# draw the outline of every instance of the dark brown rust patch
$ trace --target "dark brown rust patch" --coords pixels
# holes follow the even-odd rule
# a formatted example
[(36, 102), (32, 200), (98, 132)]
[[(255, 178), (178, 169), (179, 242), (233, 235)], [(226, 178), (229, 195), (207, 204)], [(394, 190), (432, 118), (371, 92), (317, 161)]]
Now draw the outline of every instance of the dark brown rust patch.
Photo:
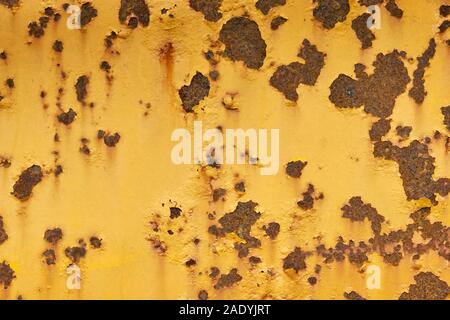
[(235, 248), (239, 253), (239, 257), (246, 257), (249, 253), (249, 248), (256, 248), (261, 246), (261, 241), (250, 234), (253, 224), (260, 218), (261, 214), (255, 211), (255, 208), (258, 204), (252, 201), (246, 202), (238, 202), (236, 209), (232, 212), (226, 214), (219, 219), (220, 227), (213, 225), (209, 227), (208, 232), (218, 237), (222, 237), (229, 233), (234, 233), (243, 240), (246, 242), (242, 243), (235, 242)]
[(253, 265), (256, 265), (261, 263), (262, 261), (262, 259), (256, 256), (252, 256), (250, 257), (249, 258), (249, 263)]
[(173, 219), (180, 217), (180, 216), (182, 212), (182, 210), (180, 208), (176, 207), (170, 207), (170, 218)]
[(243, 276), (239, 275), (237, 268), (232, 268), (228, 274), (222, 274), (215, 285), (214, 286), (215, 290), (221, 289), (226, 287), (230, 287), (235, 284), (241, 281)]
[(391, 127), (390, 122), (391, 124), (391, 120), (382, 118), (373, 124), (369, 132), (369, 134), (371, 141), (381, 141), (382, 137), (383, 137), (390, 131)]
[(349, 203), (345, 205), (341, 208), (342, 212), (342, 217), (350, 219), (352, 221), (363, 221), (367, 219), (371, 222), (372, 226), (372, 230), (375, 234), (379, 234), (381, 230), (381, 223), (385, 221), (385, 218), (377, 212), (377, 210), (369, 204), (364, 203), (360, 197), (352, 197), (349, 201)]
[(217, 70), (213, 70), (209, 72), (209, 77), (212, 79), (210, 80), (217, 81), (220, 75), (218, 71)]
[(83, 258), (84, 258), (87, 252), (86, 249), (86, 245), (84, 241), (80, 240), (79, 242), (79, 246), (71, 247), (67, 247), (65, 250), (65, 255), (74, 263), (78, 263), (82, 257)]
[(41, 167), (38, 165), (33, 165), (24, 171), (23, 171), (14, 185), (12, 194), (18, 199), (22, 201), (28, 200), (32, 193), (33, 188), (41, 181), (43, 177), (43, 173)]
[(185, 263), (185, 264), (187, 267), (191, 267), (197, 265), (197, 264), (196, 260), (191, 258), (192, 259), (188, 259)]
[(270, 84), (279, 91), (283, 93), (286, 98), (291, 101), (298, 101), (298, 96), (297, 89), (301, 82), (302, 64), (298, 62), (293, 62), (288, 65), (283, 65), (277, 68), (270, 80)]
[(201, 300), (207, 300), (208, 298), (208, 292), (205, 290), (200, 290), (198, 294), (198, 299)]
[(368, 7), (369, 6), (373, 5), (382, 4), (384, 0), (358, 0), (358, 2), (360, 5)]
[(386, 118), (391, 115), (394, 107), (396, 98), (405, 91), (410, 79), (408, 72), (402, 60), (403, 54), (396, 50), (385, 55), (381, 53), (377, 55), (377, 60), (372, 64), (375, 68), (373, 75), (364, 76), (364, 72), (358, 73), (361, 78), (355, 80), (345, 74), (340, 74), (336, 80), (331, 84), (330, 89), (331, 93), (329, 97), (330, 101), (338, 108), (356, 108), (364, 105), (364, 111), (380, 118)]
[(288, 269), (292, 269), (298, 272), (298, 271), (306, 269), (306, 264), (305, 259), (312, 253), (302, 251), (300, 247), (296, 247), (293, 252), (289, 253), (283, 260), (283, 269), (287, 270)]
[(201, 73), (197, 72), (192, 79), (189, 86), (185, 85), (179, 90), (179, 95), (182, 102), (183, 109), (187, 112), (193, 112), (193, 108), (199, 104), (201, 100), (202, 100), (209, 95), (210, 88), (210, 84), (208, 78)]
[(371, 15), (368, 13), (363, 13), (363, 14), (359, 16), (352, 21), (352, 28), (355, 32), (357, 37), (360, 41), (362, 45), (362, 49), (366, 49), (372, 46), (372, 41), (375, 40), (375, 36), (367, 26), (367, 21)]
[(11, 89), (15, 87), (15, 84), (13, 79), (12, 78), (8, 78), (5, 83), (7, 87)]
[(215, 279), (219, 276), (220, 272), (220, 269), (214, 266), (210, 268), (210, 272), (209, 277), (213, 279)]
[(287, 164), (286, 169), (286, 174), (291, 177), (296, 178), (300, 178), (303, 170), (307, 164), (307, 162), (303, 162), (299, 160), (297, 161), (292, 161)]
[(439, 27), (439, 33), (443, 33), (448, 29), (450, 28), (450, 20), (447, 20), (443, 21)]
[(121, 0), (121, 4), (119, 12), (119, 21), (123, 24), (127, 24), (127, 20), (129, 20), (134, 17), (143, 27), (147, 27), (150, 22), (150, 11), (145, 0)]
[(97, 139), (101, 140), (102, 139), (105, 137), (106, 133), (104, 130), (100, 129), (97, 131)]
[(258, 0), (255, 5), (257, 9), (258, 9), (265, 15), (267, 15), (271, 9), (278, 6), (282, 6), (286, 4), (286, 0)]
[(282, 16), (278, 16), (274, 18), (273, 18), (271, 22), (271, 29), (274, 30), (278, 30), (279, 27), (288, 21), (288, 19)]
[(34, 21), (29, 23), (28, 28), (28, 34), (36, 38), (39, 38), (43, 36), (45, 32), (45, 28), (47, 27), (48, 21), (49, 20), (48, 17), (41, 17), (39, 20), (39, 22)]
[(444, 117), (444, 124), (450, 132), (450, 104), (449, 106), (441, 108), (441, 111)]
[[(306, 211), (306, 210), (310, 210), (313, 208), (314, 204), (315, 196), (314, 198), (315, 193), (315, 189), (313, 185), (309, 183), (307, 191), (303, 192), (302, 195), (302, 200), (298, 201), (297, 204), (300, 208)], [(319, 196), (319, 198), (324, 196), (322, 195), (323, 196)]]
[(450, 286), (446, 282), (442, 280), (431, 272), (422, 272), (414, 276), (416, 283), (409, 286), (409, 292), (403, 292), (399, 298), (401, 300), (443, 300), (447, 298), (450, 293)]
[(213, 201), (216, 202), (221, 199), (223, 199), (226, 194), (226, 190), (222, 188), (218, 188), (213, 190)]
[(400, 252), (401, 248), (401, 246), (396, 246), (394, 250), (396, 250), (395, 251), (391, 253), (387, 253), (387, 252), (383, 254), (383, 261), (388, 264), (390, 264), (394, 266), (398, 266), (400, 262), (403, 257), (402, 253)]
[(317, 284), (317, 277), (313, 276), (312, 276), (307, 279), (309, 284), (312, 286), (315, 286), (313, 285)]
[[(350, 200), (350, 204), (342, 210), (352, 211), (348, 215), (353, 221), (362, 221), (367, 217), (372, 223), (372, 230), (374, 237), (369, 239), (368, 242), (361, 241), (357, 245), (352, 239), (345, 243), (343, 238), (339, 237), (337, 242), (334, 248), (327, 248), (322, 244), (316, 247), (316, 253), (324, 258), (324, 263), (339, 262), (344, 261), (347, 255), (350, 263), (354, 264), (360, 267), (368, 260), (368, 254), (377, 252), (383, 259), (385, 263), (398, 266), (402, 258), (406, 255), (412, 256), (416, 260), (423, 254), (431, 250), (436, 251), (438, 255), (449, 261), (450, 261), (450, 228), (442, 224), (442, 222), (431, 222), (427, 219), (431, 211), (429, 207), (422, 208), (411, 214), (410, 217), (413, 222), (407, 225), (405, 229), (394, 230), (387, 233), (380, 234), (381, 226), (382, 216), (377, 214), (375, 210), (369, 205), (365, 205), (358, 198), (360, 197), (355, 197)], [(414, 235), (419, 235), (425, 242), (413, 243)], [(379, 223), (373, 224), (374, 221)]]
[(15, 277), (15, 275), (14, 271), (6, 261), (3, 261), (0, 265), (0, 284), (2, 284), (5, 290), (6, 289), (10, 286), (10, 285), (12, 281)]
[(350, 9), (349, 0), (314, 0), (317, 5), (313, 11), (313, 15), (317, 20), (321, 22), (323, 26), (327, 29), (332, 29), (339, 22), (345, 21)]
[(357, 246), (354, 241), (350, 240), (345, 244), (343, 237), (339, 237), (334, 247), (328, 249), (322, 244), (316, 247), (316, 254), (324, 258), (324, 263), (340, 262), (344, 261), (346, 256), (347, 256), (350, 263), (354, 264), (360, 268), (364, 263), (368, 261), (368, 253), (372, 252), (372, 247), (361, 241)]
[(51, 18), (53, 17), (53, 21), (56, 22), (60, 20), (61, 16), (58, 12), (57, 14), (54, 9), (50, 7), (46, 7), (48, 8), (45, 8), (44, 15), (39, 18), (38, 21), (34, 21), (29, 23), (28, 26), (28, 34), (36, 38), (39, 38), (43, 36)]
[(118, 36), (116, 32), (112, 31), (111, 32), (111, 33), (105, 37), (104, 42), (105, 47), (107, 48), (111, 48), (113, 44), (113, 42)]
[(348, 300), (366, 300), (366, 299), (356, 292), (354, 291), (352, 291), (347, 293), (347, 292), (344, 293), (344, 297)]
[(102, 61), (100, 65), (100, 69), (106, 72), (109, 72), (111, 69), (111, 65), (106, 61)]
[(159, 239), (155, 238), (150, 238), (149, 241), (151, 242), (153, 249), (159, 253), (160, 255), (164, 255), (167, 251), (168, 249), (167, 244)]
[(63, 173), (63, 167), (61, 165), (57, 165), (54, 171), (54, 175), (57, 177)]
[(59, 228), (55, 228), (53, 229), (49, 229), (45, 231), (44, 235), (44, 239), (48, 242), (54, 245), (56, 245), (58, 241), (62, 239), (63, 235), (63, 233), (61, 229)]
[(428, 198), (433, 204), (437, 204), (434, 193), (438, 193), (442, 196), (446, 196), (450, 191), (450, 179), (446, 178), (441, 178), (437, 180), (432, 179), (435, 169), (435, 158), (430, 155), (427, 145), (416, 140), (413, 140), (408, 147), (399, 147), (394, 145), (389, 141), (376, 142), (374, 146), (374, 156), (394, 161), (398, 163), (401, 177), (403, 181), (403, 187), (408, 200), (418, 200), (422, 198)]
[(311, 42), (307, 39), (303, 39), (302, 46), (297, 56), (304, 59), (305, 63), (302, 68), (302, 76), (301, 83), (306, 85), (313, 86), (316, 82), (319, 76), (321, 71), (325, 64), (325, 58), (326, 54), (317, 50), (316, 46), (311, 44)]
[(4, 230), (4, 225), (3, 218), (4, 217), (0, 216), (0, 245), (7, 241), (8, 237), (8, 236), (5, 229)]
[(90, 22), (96, 17), (97, 17), (97, 10), (93, 7), (91, 2), (86, 2), (88, 3), (83, 3), (81, 7), (80, 18), (80, 23), (83, 28), (85, 26)]
[(246, 17), (233, 17), (224, 24), (220, 32), (219, 39), (225, 46), (224, 56), (228, 57), (233, 61), (243, 61), (248, 68), (259, 69), (263, 64), (266, 57), (266, 44), (262, 37), (257, 23), (254, 21)]
[(277, 237), (280, 231), (280, 224), (276, 222), (270, 222), (267, 226), (263, 226), (263, 230), (264, 230), (271, 240), (275, 240)]
[(54, 249), (48, 249), (44, 251), (42, 255), (44, 259), (46, 264), (49, 265), (55, 265), (56, 263), (56, 254)]
[(77, 114), (71, 107), (67, 112), (59, 114), (57, 117), (58, 121), (62, 123), (67, 126), (69, 125), (74, 121)]
[(55, 14), (55, 10), (51, 7), (46, 7), (44, 10), (44, 14), (49, 17), (51, 17)]
[(204, 16), (206, 20), (210, 21), (215, 22), (222, 18), (222, 14), (220, 11), (220, 7), (222, 3), (222, 0), (189, 0), (190, 7), (195, 11), (203, 13)]
[(403, 139), (408, 139), (412, 131), (412, 127), (410, 126), (397, 126), (396, 128), (396, 132), (399, 137)]
[(56, 40), (53, 44), (53, 46), (52, 47), (55, 52), (61, 53), (63, 50), (63, 42), (59, 40)]
[(270, 79), (270, 84), (285, 95), (288, 100), (297, 101), (298, 97), (297, 89), (300, 84), (311, 86), (315, 85), (316, 82), (324, 65), (325, 54), (317, 50), (316, 46), (311, 44), (308, 39), (304, 39), (298, 57), (305, 59), (305, 64), (294, 62), (288, 65), (279, 66), (278, 68)]
[(89, 83), (89, 78), (85, 75), (83, 75), (79, 77), (75, 85), (76, 92), (77, 96), (77, 100), (81, 102), (85, 102), (84, 101), (87, 96), (87, 87)]
[(90, 237), (89, 241), (92, 248), (97, 249), (101, 248), (102, 246), (102, 239), (96, 236), (91, 236), (93, 237)]
[(18, 6), (19, 4), (19, 0), (0, 0), (0, 4), (1, 4), (8, 7), (8, 8), (12, 8)]
[(119, 142), (121, 138), (120, 134), (116, 132), (117, 133), (111, 134), (106, 134), (103, 138), (105, 145), (107, 145), (109, 147), (115, 147)]
[(246, 191), (245, 186), (245, 182), (243, 181), (236, 183), (234, 187), (235, 191), (239, 193), (245, 193)]
[(424, 81), (425, 70), (430, 64), (430, 60), (434, 57), (436, 50), (436, 43), (434, 39), (430, 39), (428, 47), (423, 54), (423, 55), (417, 58), (418, 62), (418, 66), (413, 75), (413, 86), (409, 92), (409, 96), (414, 99), (415, 103), (422, 104), (424, 100), (427, 93), (424, 86), (425, 80)]
[(385, 7), (390, 13), (393, 16), (400, 19), (403, 15), (403, 10), (399, 8), (396, 2), (396, 0), (388, 0), (388, 1), (385, 6)]
[(0, 154), (0, 167), (5, 168), (9, 168), (11, 165), (11, 159), (9, 157), (1, 156)]
[(450, 5), (441, 5), (439, 9), (439, 12), (441, 16), (446, 17), (450, 14)]
[(90, 155), (90, 149), (88, 145), (89, 144), (89, 140), (85, 138), (82, 138), (81, 141), (81, 146), (79, 150), (82, 153), (86, 155)]

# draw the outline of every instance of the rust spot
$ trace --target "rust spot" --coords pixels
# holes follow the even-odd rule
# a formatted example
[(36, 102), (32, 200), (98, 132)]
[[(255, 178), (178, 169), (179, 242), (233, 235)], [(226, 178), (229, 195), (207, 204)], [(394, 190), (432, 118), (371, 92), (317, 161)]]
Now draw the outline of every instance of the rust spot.
[(241, 281), (243, 277), (239, 274), (237, 269), (233, 267), (228, 274), (222, 274), (215, 285), (214, 286), (215, 290), (221, 289), (226, 287), (230, 287), (235, 284)]
[(38, 165), (33, 165), (22, 172), (19, 178), (14, 185), (12, 194), (18, 199), (22, 201), (28, 200), (32, 193), (33, 188), (41, 181), (43, 177), (43, 173), (41, 167)]
[(225, 48), (224, 55), (234, 61), (243, 61), (248, 68), (254, 69), (258, 69), (263, 65), (266, 55), (266, 44), (261, 35), (258, 24), (254, 21), (246, 17), (233, 17), (224, 24), (220, 32), (219, 39), (221, 42), (225, 44)]
[(416, 283), (409, 286), (409, 291), (402, 293), (399, 299), (402, 300), (443, 300), (447, 298), (450, 293), (450, 286), (446, 282), (442, 280), (431, 272), (422, 272), (414, 276)]
[(199, 104), (201, 100), (202, 100), (209, 95), (210, 88), (210, 84), (208, 78), (201, 73), (197, 72), (192, 79), (189, 85), (182, 86), (179, 91), (179, 95), (182, 102), (183, 109), (187, 112), (193, 112), (193, 108)]
[(44, 235), (44, 239), (48, 242), (54, 245), (56, 245), (58, 241), (62, 239), (63, 235), (63, 233), (61, 229), (59, 228), (55, 228), (53, 229), (49, 229), (45, 231)]
[(1, 283), (4, 287), (4, 289), (7, 289), (10, 285), (13, 279), (16, 277), (14, 271), (6, 261), (3, 261), (0, 265), (0, 285)]

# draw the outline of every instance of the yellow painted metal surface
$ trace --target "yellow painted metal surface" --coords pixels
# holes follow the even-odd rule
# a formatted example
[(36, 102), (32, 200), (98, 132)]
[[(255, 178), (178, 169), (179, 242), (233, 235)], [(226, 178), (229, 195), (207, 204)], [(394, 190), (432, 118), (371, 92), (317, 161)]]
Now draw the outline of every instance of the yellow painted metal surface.
[[(421, 56), (432, 37), (436, 39), (437, 51), (425, 73), (427, 95), (423, 104), (418, 107), (405, 91), (396, 99), (389, 139), (396, 142), (395, 129), (397, 125), (413, 126), (409, 141), (433, 136), (436, 130), (448, 136), (440, 109), (450, 103), (449, 47), (445, 43), (445, 35), (435, 35), (443, 18), (438, 14), (442, 1), (396, 1), (405, 13), (400, 21), (381, 8), (382, 23), (371, 48), (363, 50), (351, 27), (351, 21), (368, 9), (353, 1), (346, 20), (327, 31), (313, 16), (313, 1), (292, 0), (264, 15), (255, 6), (254, 1), (224, 0), (221, 6), (222, 18), (216, 22), (208, 22), (185, 1), (147, 1), (151, 12), (149, 26), (131, 29), (120, 23), (118, 16), (120, 1), (92, 0), (99, 15), (79, 31), (66, 28), (67, 13), (62, 10), (63, 1), (24, 1), (14, 10), (0, 4), (0, 50), (8, 52), (8, 58), (0, 61), (1, 95), (5, 97), (0, 103), (0, 155), (11, 159), (11, 167), (0, 167), (0, 211), (8, 238), (0, 247), (0, 261), (8, 261), (16, 276), (7, 289), (0, 289), (0, 299), (16, 299), (20, 294), (25, 299), (196, 299), (200, 290), (207, 290), (210, 299), (344, 299), (343, 293), (354, 290), (368, 299), (396, 299), (414, 283), (414, 274), (429, 270), (450, 285), (449, 262), (432, 250), (421, 256), (418, 263), (406, 255), (397, 266), (387, 265), (379, 254), (373, 253), (361, 268), (347, 261), (322, 264), (322, 258), (314, 254), (306, 258), (307, 270), (283, 270), (283, 259), (296, 247), (314, 251), (318, 236), (327, 247), (335, 245), (338, 235), (357, 242), (372, 237), (369, 222), (352, 222), (342, 217), (341, 208), (352, 196), (360, 196), (386, 218), (383, 231), (396, 230), (411, 222), (409, 215), (430, 202), (424, 199), (410, 201), (406, 199), (397, 163), (374, 157), (368, 132), (376, 118), (359, 109), (338, 109), (329, 100), (331, 82), (341, 73), (353, 76), (354, 63), (365, 64), (371, 74), (377, 53), (403, 49), (412, 60), (404, 62), (411, 79), (417, 64), (415, 58)], [(204, 128), (280, 128), (280, 169), (277, 175), (263, 176), (256, 165), (224, 165), (219, 169), (194, 165), (174, 165), (170, 156), (174, 143), (170, 138), (174, 129), (186, 128), (192, 131), (194, 120), (202, 120)], [(206, 75), (212, 68), (203, 54), (212, 47), (224, 47), (218, 40), (221, 26), (232, 17), (247, 15), (256, 22), (267, 45), (267, 55), (261, 69), (255, 70), (224, 57), (218, 57), (219, 80), (211, 82), (210, 92), (193, 114), (184, 112), (178, 92), (198, 71)], [(268, 82), (278, 66), (303, 59), (296, 57), (304, 38), (326, 54), (325, 63), (315, 86), (298, 86), (299, 99), (296, 103), (289, 101)], [(259, 256), (263, 262), (252, 267), (247, 258), (239, 258), (232, 244), (240, 238), (232, 234), (217, 239), (207, 231), (220, 217), (236, 208), (237, 202), (255, 201), (262, 217), (253, 225), (251, 234), (262, 241), (260, 248), (250, 249), (250, 256)], [(102, 238), (102, 247), (94, 250), (88, 243), (86, 256), (80, 260), (81, 289), (68, 290), (66, 268), (72, 263), (63, 251), (92, 236)], [(44, 176), (27, 201), (20, 201), (10, 193), (22, 171), (34, 164), (43, 167)], [(430, 154), (436, 158), (434, 177), (450, 177), (450, 158), (443, 139), (430, 143)], [(27, 24), (38, 19), (49, 5), (62, 14), (60, 22), (50, 22), (41, 38), (31, 37), (27, 32)], [(217, 290), (209, 274), (211, 266), (216, 266), (225, 274), (236, 267), (243, 279), (233, 286)], [(45, 229), (62, 228), (63, 237), (55, 247), (57, 259), (55, 266), (43, 263), (42, 252), (53, 247), (43, 239)], [(438, 204), (431, 207), (430, 220), (450, 224), (449, 198), (437, 195)], [(325, 198), (315, 202), (313, 210), (304, 211), (296, 205), (310, 182)], [(381, 272), (381, 289), (368, 289), (365, 269), (368, 265), (378, 265)], [(284, 165), (294, 159), (308, 162), (299, 180), (286, 176)], [(81, 74), (89, 77), (87, 105), (78, 102), (74, 86)], [(98, 129), (121, 133), (120, 142), (112, 149), (96, 138)], [(57, 121), (59, 100), (64, 111), (72, 108), (78, 115), (69, 127)], [(274, 241), (264, 235), (263, 226), (272, 221), (280, 224), (281, 232)], [(274, 32), (270, 27), (271, 19), (279, 14), (289, 20)], [(228, 190), (224, 201), (212, 201), (211, 193), (216, 187)], [(231, 92), (238, 110), (225, 109), (221, 101)], [(323, 266), (315, 286), (307, 282), (318, 262)], [(104, 60), (110, 62), (113, 79), (109, 82), (99, 65)], [(110, 50), (104, 47), (104, 38), (113, 31), (119, 33)], [(167, 251), (160, 255), (149, 239), (158, 239), (166, 244)], [(182, 208), (181, 218), (169, 219), (171, 206)], [(245, 180), (245, 194), (234, 192), (234, 184)], [(60, 54), (51, 48), (55, 40), (63, 41), (64, 49)], [(89, 155), (80, 152), (82, 138), (88, 139)], [(14, 89), (2, 84), (8, 78), (14, 78)], [(53, 171), (58, 163), (64, 172), (56, 177)], [(191, 258), (196, 260), (196, 266), (188, 267), (184, 263)], [(152, 222), (158, 222), (159, 231), (154, 232)], [(214, 212), (217, 220), (210, 220), (207, 215)], [(60, 142), (53, 141), (57, 132)]]

